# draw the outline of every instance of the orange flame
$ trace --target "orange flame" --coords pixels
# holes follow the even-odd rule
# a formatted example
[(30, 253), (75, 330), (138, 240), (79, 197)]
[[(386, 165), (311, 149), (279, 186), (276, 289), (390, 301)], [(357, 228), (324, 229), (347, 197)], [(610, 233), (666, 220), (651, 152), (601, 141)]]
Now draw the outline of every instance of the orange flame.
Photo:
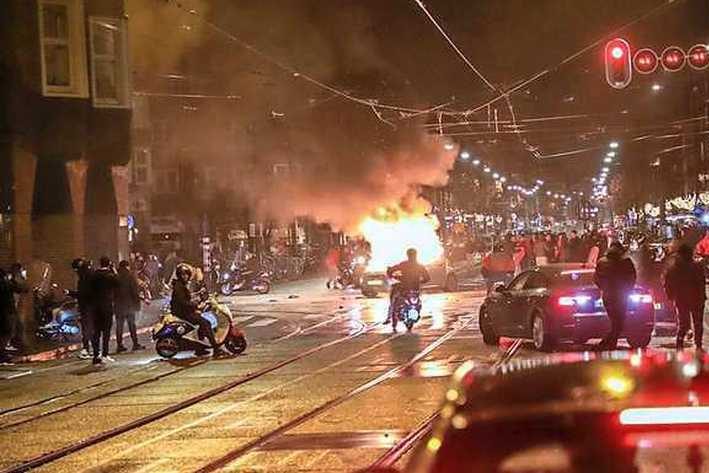
[(359, 224), (359, 233), (371, 244), (372, 256), (368, 267), (368, 271), (384, 271), (387, 267), (392, 266), (406, 259), (406, 250), (413, 247), (417, 250), (419, 263), (426, 265), (438, 261), (443, 257), (444, 249), (436, 232), (439, 226), (438, 220), (435, 216), (429, 215), (420, 210), (409, 211), (398, 208), (378, 208), (374, 215), (366, 218)]

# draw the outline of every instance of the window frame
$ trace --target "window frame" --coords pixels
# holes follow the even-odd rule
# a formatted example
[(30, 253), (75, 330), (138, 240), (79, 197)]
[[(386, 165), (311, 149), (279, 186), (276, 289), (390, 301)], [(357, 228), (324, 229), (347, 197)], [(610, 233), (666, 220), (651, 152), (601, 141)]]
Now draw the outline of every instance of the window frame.
[[(38, 37), (40, 49), (41, 88), (43, 96), (49, 97), (89, 98), (89, 93), (87, 68), (84, 6), (82, 0), (37, 0)], [(65, 86), (53, 85), (48, 84), (47, 78), (46, 45), (53, 44), (60, 44), (56, 38), (49, 39), (45, 38), (44, 27), (44, 8), (48, 5), (59, 5), (67, 8), (67, 38), (66, 42), (69, 58), (69, 85)]]
[[(95, 108), (117, 108), (128, 109), (132, 107), (131, 98), (131, 75), (129, 70), (127, 22), (121, 18), (90, 16), (88, 20), (91, 82), (92, 102)], [(96, 67), (98, 62), (113, 62), (116, 76), (116, 83), (117, 99), (98, 97)], [(118, 40), (115, 44), (116, 49), (113, 55), (101, 54), (96, 53), (95, 28), (103, 24), (108, 24), (118, 32)]]

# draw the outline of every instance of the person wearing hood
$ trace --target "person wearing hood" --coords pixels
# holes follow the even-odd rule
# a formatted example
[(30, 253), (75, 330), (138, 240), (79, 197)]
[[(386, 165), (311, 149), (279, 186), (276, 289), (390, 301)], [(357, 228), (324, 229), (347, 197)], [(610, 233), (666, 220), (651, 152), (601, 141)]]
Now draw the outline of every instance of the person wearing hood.
[(677, 257), (667, 271), (665, 279), (665, 289), (669, 300), (674, 301), (677, 310), (679, 325), (676, 341), (677, 350), (681, 351), (684, 347), (684, 339), (692, 324), (696, 349), (703, 350), (703, 326), (704, 308), (706, 299), (704, 270), (701, 264), (693, 260), (693, 248), (687, 244), (681, 244), (677, 252)]
[(635, 267), (631, 259), (627, 257), (625, 249), (620, 242), (615, 241), (610, 246), (605, 256), (598, 261), (594, 277), (594, 281), (601, 291), (604, 305), (611, 324), (610, 332), (602, 341), (598, 347), (605, 350), (612, 350), (616, 349), (619, 336), (622, 332), (627, 310), (627, 302), (629, 294), (635, 285), (637, 276)]

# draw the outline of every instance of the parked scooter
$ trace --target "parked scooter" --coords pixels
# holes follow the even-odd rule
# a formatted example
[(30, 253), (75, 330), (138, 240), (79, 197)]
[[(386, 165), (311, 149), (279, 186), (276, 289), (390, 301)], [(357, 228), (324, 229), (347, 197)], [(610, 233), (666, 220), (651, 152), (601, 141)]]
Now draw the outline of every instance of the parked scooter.
[(258, 270), (255, 272), (248, 272), (244, 271), (236, 263), (232, 263), (229, 270), (221, 273), (219, 277), (219, 288), (221, 295), (228, 296), (238, 291), (254, 291), (260, 294), (266, 294), (270, 292), (271, 288), (271, 281), (268, 273), (264, 271)]
[(64, 341), (69, 341), (79, 336), (81, 331), (80, 326), (80, 317), (76, 300), (70, 297), (55, 284), (51, 284), (50, 288), (45, 292), (38, 287), (33, 290), (35, 317), (38, 327), (35, 333), (38, 338), (43, 340)]
[[(160, 320), (153, 329), (153, 338), (156, 342), (155, 349), (160, 356), (168, 359), (173, 357), (182, 351), (197, 351), (212, 348), (204, 336), (200, 336), (199, 327), (176, 317), (167, 310), (163, 314)], [(209, 295), (200, 305), (201, 316), (210, 322), (218, 345), (225, 348), (232, 354), (237, 355), (243, 352), (247, 346), (247, 342), (244, 333), (237, 327), (230, 310), (227, 306), (218, 302), (215, 295)]]

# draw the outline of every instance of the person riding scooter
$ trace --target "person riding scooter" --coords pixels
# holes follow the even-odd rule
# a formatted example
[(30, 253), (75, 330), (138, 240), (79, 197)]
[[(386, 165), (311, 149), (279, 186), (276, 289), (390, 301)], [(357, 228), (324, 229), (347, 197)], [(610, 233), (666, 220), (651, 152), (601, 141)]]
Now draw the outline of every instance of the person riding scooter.
[(394, 310), (399, 297), (409, 291), (419, 291), (421, 285), (430, 281), (430, 275), (424, 266), (418, 263), (416, 249), (411, 248), (406, 251), (407, 260), (400, 263), (387, 269), (387, 277), (391, 278), (396, 277), (399, 282), (391, 286), (388, 315), (386, 323), (392, 321)]
[[(181, 263), (177, 267), (175, 273), (176, 277), (173, 281), (173, 289), (170, 306), (173, 315), (190, 323), (199, 326), (199, 330), (200, 336), (205, 336), (209, 341), (213, 350), (213, 356), (217, 357), (225, 354), (219, 347), (214, 335), (214, 332), (209, 322), (201, 316), (198, 305), (193, 302), (191, 292), (187, 286), (192, 276), (192, 270), (189, 265)], [(201, 356), (207, 353), (205, 349), (197, 349), (196, 355)]]

